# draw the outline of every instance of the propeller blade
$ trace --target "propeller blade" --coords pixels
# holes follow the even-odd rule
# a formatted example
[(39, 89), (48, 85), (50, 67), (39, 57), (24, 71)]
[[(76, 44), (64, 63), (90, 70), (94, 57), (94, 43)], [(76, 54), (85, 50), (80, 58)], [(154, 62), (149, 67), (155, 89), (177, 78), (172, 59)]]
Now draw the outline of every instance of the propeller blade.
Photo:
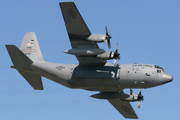
[(105, 27), (106, 31), (106, 39), (105, 37), (106, 41), (107, 39), (109, 50), (111, 47), (110, 39), (112, 38), (108, 33), (107, 26)]
[(116, 46), (116, 51), (114, 52), (118, 53), (118, 42)]
[(118, 65), (117, 64), (117, 59), (115, 59), (114, 62), (114, 66)]
[(110, 40), (111, 39), (107, 40), (109, 49), (111, 48), (111, 45)]
[(138, 108), (140, 108), (141, 102), (141, 100), (139, 100), (138, 103)]
[(145, 100), (144, 99), (140, 88), (140, 91), (138, 95), (138, 108), (140, 108), (141, 102), (141, 101)]
[(133, 93), (133, 89), (131, 87), (130, 91), (130, 95), (134, 94)]
[(114, 58), (116, 59), (120, 59), (120, 55), (119, 57), (120, 54), (118, 52), (118, 44), (117, 42), (116, 51), (114, 53)]
[(117, 64), (117, 59), (121, 59), (120, 58), (119, 54), (120, 55), (118, 52), (118, 44), (117, 42), (116, 51), (114, 53), (114, 57), (112, 58), (116, 59), (114, 61), (114, 66), (118, 65)]
[(107, 26), (105, 27), (106, 31), (106, 36), (110, 35), (108, 33)]
[(140, 96), (141, 94), (141, 88), (139, 94)]

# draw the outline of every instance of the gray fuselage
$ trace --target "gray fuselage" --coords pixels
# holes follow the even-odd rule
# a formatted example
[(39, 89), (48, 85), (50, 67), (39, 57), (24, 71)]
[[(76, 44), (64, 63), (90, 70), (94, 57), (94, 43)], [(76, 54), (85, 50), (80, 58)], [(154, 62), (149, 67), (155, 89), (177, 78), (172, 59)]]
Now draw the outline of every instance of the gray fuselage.
[(112, 65), (114, 64), (107, 63), (103, 66), (97, 67), (99, 66), (92, 66), (94, 67), (88, 66), (82, 66), (78, 64), (61, 64), (45, 62), (43, 63), (33, 63), (31, 67), (33, 71), (34, 72), (45, 77), (63, 85), (70, 88), (77, 88), (89, 90), (94, 91), (119, 91), (126, 88), (148, 88), (158, 86), (166, 83), (172, 81), (172, 76), (165, 73), (165, 71), (160, 67), (155, 65), (145, 64), (119, 64), (116, 66)]

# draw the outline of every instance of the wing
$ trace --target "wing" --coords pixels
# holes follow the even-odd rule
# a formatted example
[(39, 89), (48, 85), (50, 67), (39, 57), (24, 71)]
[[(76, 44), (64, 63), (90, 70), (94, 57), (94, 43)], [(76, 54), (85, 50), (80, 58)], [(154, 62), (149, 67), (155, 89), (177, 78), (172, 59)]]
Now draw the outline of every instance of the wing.
[[(72, 48), (76, 48), (80, 47), (85, 48), (99, 48), (96, 42), (90, 42), (85, 40), (91, 33), (87, 26), (78, 10), (75, 5), (74, 2), (62, 2), (60, 3), (59, 3), (62, 13), (65, 23), (68, 34), (71, 44)], [(87, 65), (104, 65), (106, 62), (106, 60), (101, 60), (95, 57), (91, 56), (80, 56), (76, 55), (77, 58), (80, 64)]]
[(122, 114), (125, 118), (138, 119), (138, 118), (131, 105), (129, 102), (123, 101), (119, 99), (108, 99), (109, 102)]

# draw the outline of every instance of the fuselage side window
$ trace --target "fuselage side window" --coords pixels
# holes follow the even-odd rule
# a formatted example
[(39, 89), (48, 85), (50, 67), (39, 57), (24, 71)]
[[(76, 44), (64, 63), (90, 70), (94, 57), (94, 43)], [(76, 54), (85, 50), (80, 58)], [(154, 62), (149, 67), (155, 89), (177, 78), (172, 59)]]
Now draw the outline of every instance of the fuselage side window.
[(161, 70), (157, 70), (157, 73), (161, 73)]

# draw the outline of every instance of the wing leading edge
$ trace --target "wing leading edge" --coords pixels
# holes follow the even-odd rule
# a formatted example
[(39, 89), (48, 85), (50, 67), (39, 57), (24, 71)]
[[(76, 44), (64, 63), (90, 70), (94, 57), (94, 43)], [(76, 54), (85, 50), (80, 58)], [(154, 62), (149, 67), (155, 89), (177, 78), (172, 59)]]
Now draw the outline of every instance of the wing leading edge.
[(130, 103), (126, 101), (123, 101), (119, 99), (106, 99), (119, 111), (125, 118), (138, 119), (138, 117), (132, 107)]
[[(76, 6), (74, 3), (75, 2), (60, 2), (59, 4), (61, 9), (64, 20), (68, 34), (71, 44), (72, 48), (99, 48), (99, 47), (96, 42), (91, 42), (84, 39), (91, 35), (91, 33), (83, 19)], [(104, 65), (106, 62), (106, 60), (102, 60), (97, 58), (93, 56), (87, 55), (89, 56), (82, 56), (76, 55), (77, 58), (80, 64), (85, 65)]]

